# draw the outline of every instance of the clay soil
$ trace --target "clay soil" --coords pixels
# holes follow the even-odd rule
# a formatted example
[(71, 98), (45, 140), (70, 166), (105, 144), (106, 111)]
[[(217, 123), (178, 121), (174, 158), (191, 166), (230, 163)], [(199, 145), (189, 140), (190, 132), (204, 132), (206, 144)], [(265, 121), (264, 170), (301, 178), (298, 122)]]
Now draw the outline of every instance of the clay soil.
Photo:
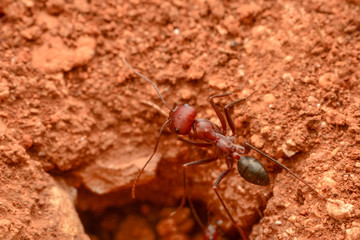
[[(327, 202), (287, 172), (253, 151), (248, 154), (259, 159), (269, 171), (271, 183), (268, 187), (255, 186), (242, 179), (235, 168), (220, 184), (219, 191), (235, 220), (251, 239), (360, 239), (360, 4), (359, 0), (269, 1), (171, 0), (131, 0), (127, 1), (105, 0), (0, 0), (0, 239), (203, 239), (204, 231), (196, 222), (187, 206), (172, 218), (168, 215), (179, 205), (182, 194), (182, 164), (212, 156), (215, 149), (197, 148), (176, 140), (175, 135), (165, 128), (157, 153), (139, 181), (135, 199), (131, 199), (131, 186), (138, 172), (152, 152), (159, 129), (166, 120), (167, 110), (151, 84), (140, 78), (123, 64), (120, 57), (125, 57), (130, 64), (157, 83), (168, 105), (187, 103), (197, 108), (197, 118), (206, 118), (221, 125), (208, 100), (209, 95), (242, 89), (231, 96), (215, 100), (219, 107), (255, 92), (251, 97), (231, 110), (236, 127), (236, 144), (247, 141), (280, 161), (334, 203)], [(210, 164), (192, 168), (188, 170), (189, 197), (193, 200), (200, 219), (206, 225), (216, 227), (221, 239), (235, 239), (239, 237), (212, 189), (215, 180), (226, 167), (224, 158)]]

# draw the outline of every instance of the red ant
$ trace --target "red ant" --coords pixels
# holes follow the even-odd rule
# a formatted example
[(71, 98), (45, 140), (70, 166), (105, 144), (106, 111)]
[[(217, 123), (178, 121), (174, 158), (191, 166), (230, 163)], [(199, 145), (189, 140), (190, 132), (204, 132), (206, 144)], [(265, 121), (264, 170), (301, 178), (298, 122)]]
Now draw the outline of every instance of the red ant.
[[(287, 171), (296, 178), (306, 185), (326, 201), (330, 201), (310, 185), (285, 166), (273, 158), (258, 149), (247, 142), (244, 142), (244, 147), (239, 145), (234, 144), (235, 138), (235, 125), (229, 113), (229, 108), (239, 103), (243, 102), (250, 96), (240, 99), (228, 104), (224, 107), (225, 117), (220, 111), (214, 102), (214, 99), (224, 97), (231, 95), (235, 91), (209, 96), (209, 101), (221, 123), (221, 128), (207, 119), (196, 119), (196, 108), (186, 104), (181, 104), (171, 109), (162, 96), (155, 83), (151, 80), (137, 71), (122, 58), (125, 65), (139, 76), (153, 85), (159, 96), (166, 107), (170, 110), (168, 120), (161, 126), (153, 152), (139, 173), (132, 187), (132, 197), (135, 198), (135, 190), (137, 182), (145, 168), (149, 163), (156, 152), (163, 129), (167, 125), (173, 133), (177, 134), (177, 139), (190, 144), (200, 147), (214, 147), (217, 153), (213, 157), (187, 163), (183, 165), (183, 172), (184, 194), (179, 209), (184, 205), (186, 195), (186, 168), (201, 165), (208, 164), (215, 161), (221, 157), (225, 157), (226, 164), (228, 168), (222, 172), (215, 182), (212, 188), (220, 201), (232, 223), (237, 229), (243, 239), (247, 239), (244, 232), (236, 223), (218, 192), (217, 188), (220, 183), (232, 170), (234, 161), (237, 161), (237, 165), (239, 173), (245, 180), (251, 183), (262, 186), (266, 186), (270, 184), (269, 175), (262, 163), (253, 157), (244, 155), (252, 149), (270, 160)], [(189, 135), (196, 139), (203, 141), (198, 142), (182, 138), (178, 135)], [(227, 130), (226, 119), (232, 133), (232, 136), (226, 136)]]

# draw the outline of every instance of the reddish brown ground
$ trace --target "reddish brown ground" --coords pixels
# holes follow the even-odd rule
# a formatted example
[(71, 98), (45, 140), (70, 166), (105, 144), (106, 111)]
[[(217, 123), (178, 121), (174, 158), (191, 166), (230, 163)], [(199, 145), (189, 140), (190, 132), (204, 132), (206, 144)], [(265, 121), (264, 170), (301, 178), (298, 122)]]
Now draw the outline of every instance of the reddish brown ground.
[[(74, 202), (92, 239), (202, 239), (202, 230), (194, 230), (194, 220), (186, 208), (175, 220), (167, 218), (171, 207), (177, 207), (182, 193), (181, 164), (210, 156), (212, 151), (200, 150), (179, 142), (166, 130), (160, 144), (158, 153), (139, 182), (136, 201), (130, 198), (131, 183), (151, 152), (159, 129), (166, 117), (148, 103), (166, 110), (152, 86), (127, 69), (121, 61), (121, 55), (145, 75), (156, 81), (166, 101), (171, 105), (187, 102), (198, 109), (198, 118), (207, 118), (220, 124), (207, 99), (211, 94), (229, 91), (245, 86), (242, 92), (216, 102), (222, 105), (250, 94), (262, 83), (262, 87), (244, 104), (235, 107), (233, 114), (237, 128), (237, 144), (248, 141), (279, 160), (330, 199), (342, 201), (339, 206), (327, 204), (313, 192), (287, 173), (254, 153), (250, 154), (261, 159), (270, 172), (272, 182), (270, 187), (258, 187), (245, 182), (235, 171), (220, 184), (220, 192), (238, 224), (249, 234), (249, 239), (360, 239), (360, 69), (360, 4), (358, 0), (279, 1), (161, 0), (144, 1), (88, 0), (0, 0), (0, 170), (0, 239), (87, 239), (73, 206)], [(233, 230), (211, 187), (220, 172), (226, 168), (224, 159), (210, 165), (189, 170), (189, 195), (197, 204), (201, 219), (208, 222), (225, 221), (221, 228), (231, 240)], [(211, 217), (206, 221), (207, 211)]]

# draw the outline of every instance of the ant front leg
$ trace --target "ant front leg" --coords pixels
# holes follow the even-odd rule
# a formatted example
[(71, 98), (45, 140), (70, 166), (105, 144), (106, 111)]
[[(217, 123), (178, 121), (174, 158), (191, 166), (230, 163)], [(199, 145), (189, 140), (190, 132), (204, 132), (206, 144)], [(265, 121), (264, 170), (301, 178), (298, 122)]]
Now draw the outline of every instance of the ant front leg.
[(209, 99), (210, 103), (212, 106), (221, 123), (223, 130), (223, 135), (226, 135), (226, 121), (223, 115), (217, 106), (214, 102), (213, 98), (219, 98), (231, 95), (234, 92), (226, 92), (228, 93), (214, 95), (210, 96)]
[[(240, 103), (244, 101), (248, 98), (252, 96), (254, 93), (258, 91), (258, 90), (262, 85), (261, 83), (260, 85), (256, 90), (246, 97), (242, 98), (231, 103), (226, 105), (224, 108), (225, 115), (230, 128), (232, 132), (232, 136), (235, 136), (236, 132), (235, 131), (235, 125), (232, 119), (231, 118), (229, 111), (229, 108), (236, 104)], [(235, 91), (228, 92), (223, 94), (214, 95), (209, 98), (211, 104), (219, 118), (223, 127), (224, 131), (224, 136), (226, 133), (226, 125), (225, 120), (223, 116), (215, 104), (212, 99), (215, 98), (225, 97), (230, 95), (239, 90), (235, 90)], [(224, 127), (225, 124), (225, 129)]]
[(240, 103), (247, 99), (249, 96), (235, 101), (231, 103), (226, 105), (224, 108), (226, 118), (230, 128), (232, 132), (232, 136), (235, 136), (236, 134), (235, 129), (235, 125), (230, 115), (229, 111), (229, 107), (231, 107), (236, 104)]
[(243, 240), (247, 240), (247, 238), (244, 232), (236, 223), (236, 222), (232, 216), (225, 203), (222, 199), (217, 189), (218, 186), (223, 179), (230, 173), (232, 169), (232, 164), (228, 169), (221, 173), (219, 177), (217, 179), (214, 184), (213, 189), (221, 203), (225, 210), (228, 216), (240, 234)]
[(236, 104), (240, 103), (244, 101), (248, 98), (252, 96), (262, 85), (262, 82), (259, 87), (256, 90), (246, 97), (242, 98), (231, 103), (226, 105), (224, 108), (225, 115), (230, 128), (232, 132), (232, 136), (235, 136), (236, 134), (235, 129), (235, 125), (231, 117), (229, 112), (229, 108)]

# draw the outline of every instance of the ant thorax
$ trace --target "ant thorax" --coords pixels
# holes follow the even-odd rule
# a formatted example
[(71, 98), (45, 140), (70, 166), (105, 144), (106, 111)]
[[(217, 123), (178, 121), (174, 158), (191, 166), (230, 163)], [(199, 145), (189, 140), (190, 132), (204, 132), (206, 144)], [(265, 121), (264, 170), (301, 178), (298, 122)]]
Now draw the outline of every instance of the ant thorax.
[(217, 133), (218, 134), (221, 134), (222, 132), (218, 126), (207, 119), (196, 119), (194, 122), (193, 126), (194, 136), (199, 139), (202, 140), (209, 142), (211, 142), (215, 144), (215, 142), (218, 137)]

